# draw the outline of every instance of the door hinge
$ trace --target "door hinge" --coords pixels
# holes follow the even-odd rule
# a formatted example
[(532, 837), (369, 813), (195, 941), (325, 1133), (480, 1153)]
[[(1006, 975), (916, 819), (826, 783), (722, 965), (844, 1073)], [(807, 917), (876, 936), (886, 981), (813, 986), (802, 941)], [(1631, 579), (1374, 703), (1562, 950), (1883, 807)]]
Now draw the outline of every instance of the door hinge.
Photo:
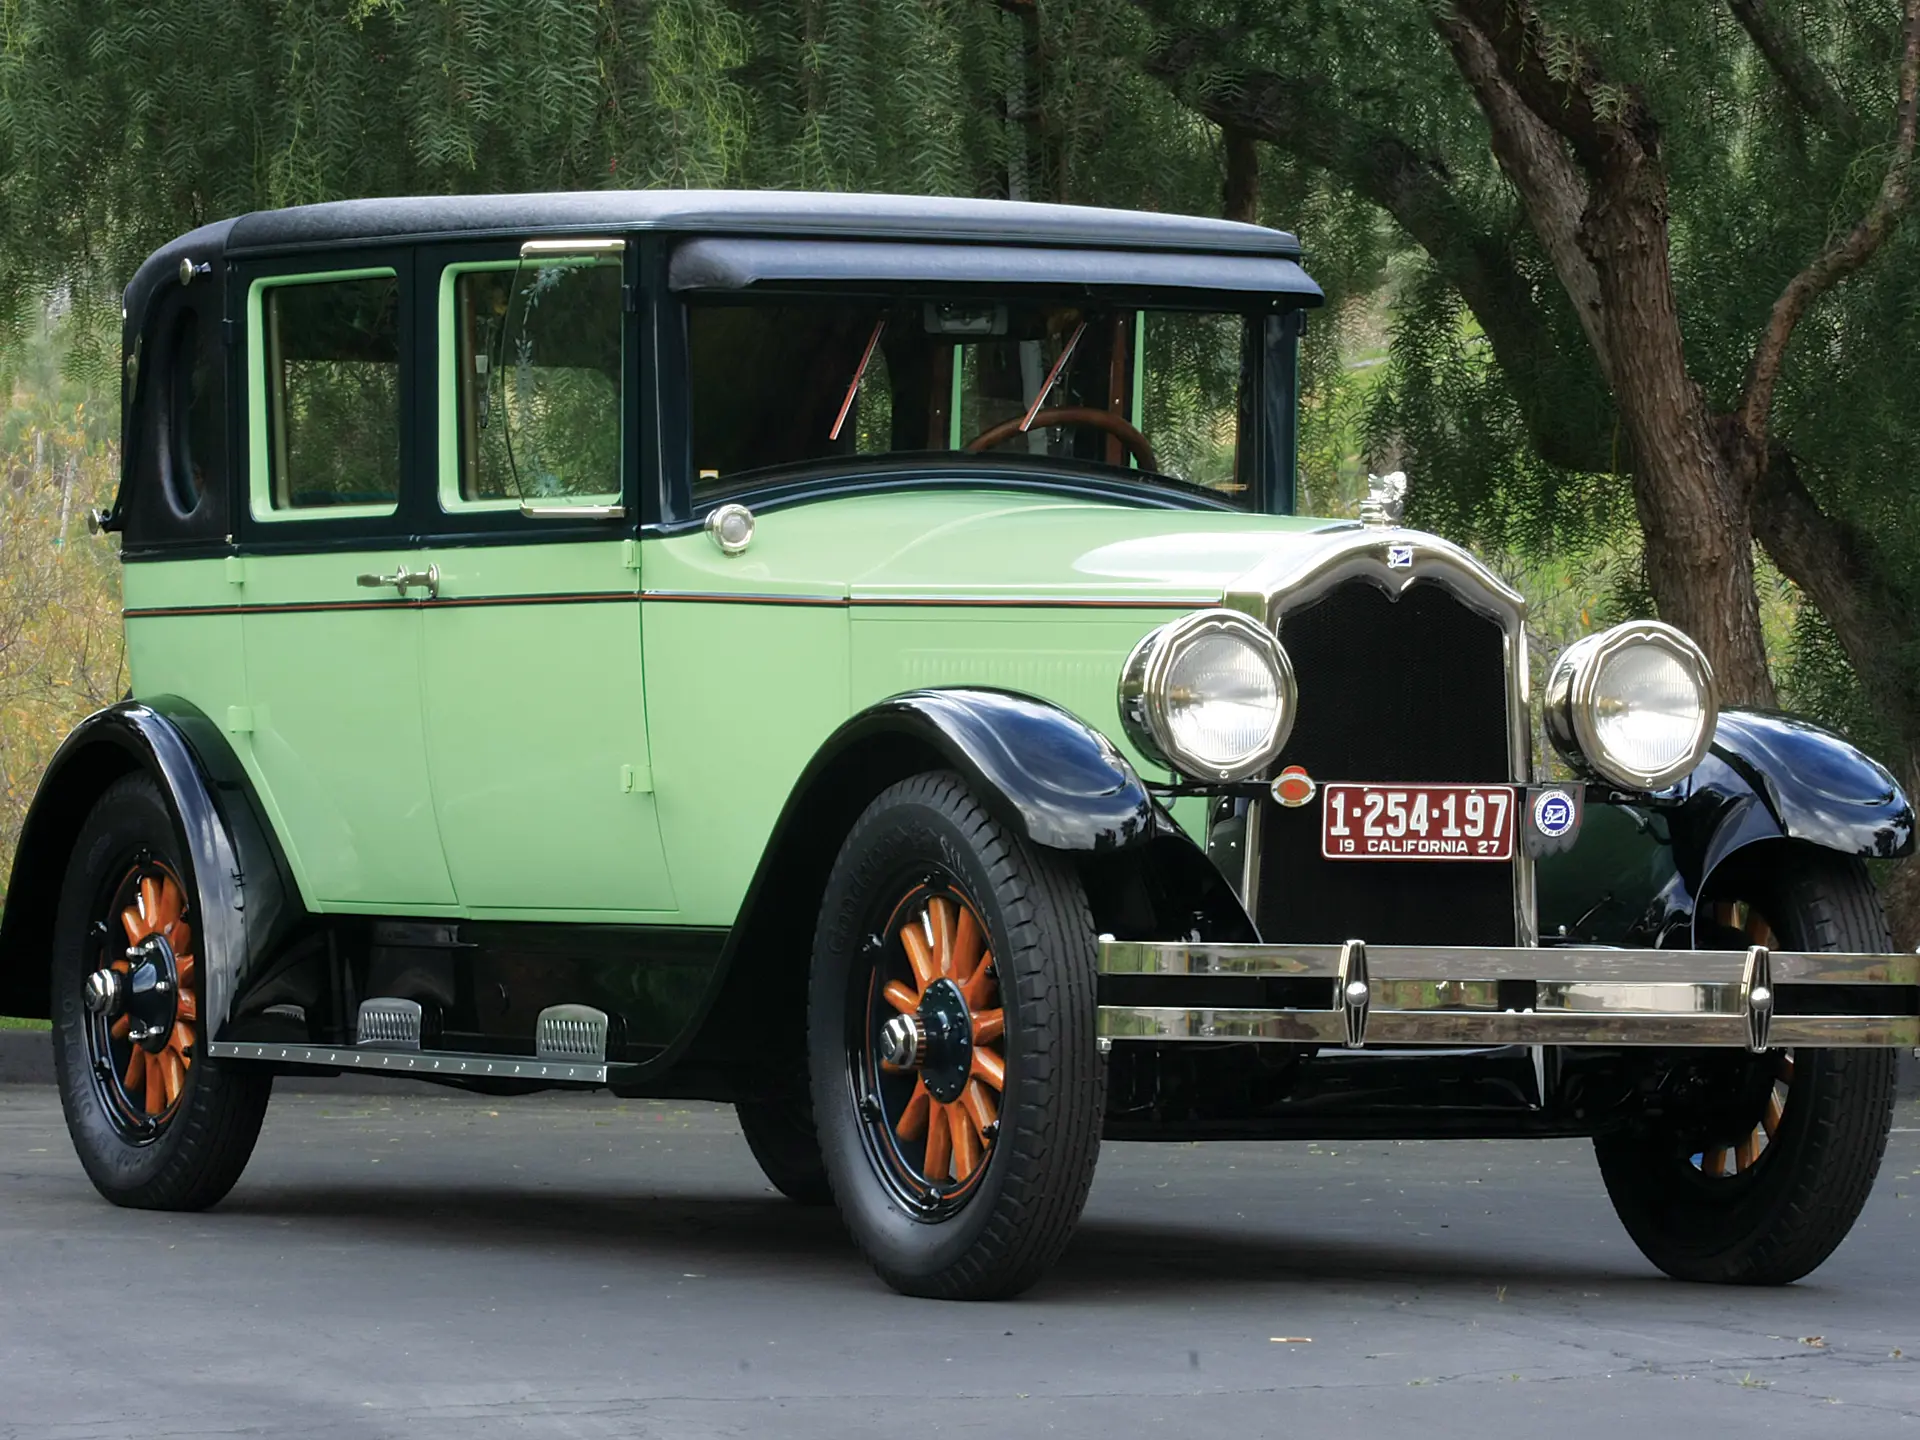
[(245, 567), (243, 557), (235, 555), (226, 557), (224, 570), (226, 579), (231, 585), (241, 586), (245, 585)]
[(638, 765), (629, 764), (620, 766), (620, 789), (622, 793), (652, 793), (653, 787), (650, 766), (645, 764)]
[(231, 733), (251, 733), (254, 728), (254, 712), (251, 706), (232, 706), (228, 708), (225, 728)]
[(627, 539), (621, 542), (621, 558), (623, 567), (629, 570), (638, 571), (641, 567), (641, 553), (639, 540)]

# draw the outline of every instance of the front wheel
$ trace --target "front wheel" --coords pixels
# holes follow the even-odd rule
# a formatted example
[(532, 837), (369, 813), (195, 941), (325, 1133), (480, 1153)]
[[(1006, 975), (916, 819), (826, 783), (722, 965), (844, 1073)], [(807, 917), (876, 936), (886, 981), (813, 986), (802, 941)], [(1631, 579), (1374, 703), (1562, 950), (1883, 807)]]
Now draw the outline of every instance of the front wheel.
[(1085, 1202), (1098, 1156), (1106, 1080), (1095, 1040), (1094, 931), (1084, 892), (1069, 863), (1031, 848), (986, 812), (957, 774), (931, 773), (900, 782), (873, 801), (845, 840), (828, 882), (816, 936), (809, 997), (809, 1055), (815, 1119), (831, 1191), (851, 1234), (884, 1280), (902, 1293), (948, 1299), (1002, 1298), (1032, 1286), (1066, 1247)]
[[(1868, 1199), (1892, 1124), (1895, 1072), (1892, 1050), (1796, 1050), (1700, 1057), (1673, 1076), (1674, 1107), (1658, 1124), (1596, 1139), (1597, 1158), (1610, 1197), (1631, 1238), (1657, 1267), (1679, 1280), (1776, 1286), (1795, 1281), (1818, 1267), (1846, 1237)], [(1806, 951), (1888, 952), (1892, 944), (1875, 891), (1859, 860), (1798, 849), (1771, 866), (1744, 874), (1738, 895), (1705, 907), (1699, 925), (1723, 946), (1747, 944)]]

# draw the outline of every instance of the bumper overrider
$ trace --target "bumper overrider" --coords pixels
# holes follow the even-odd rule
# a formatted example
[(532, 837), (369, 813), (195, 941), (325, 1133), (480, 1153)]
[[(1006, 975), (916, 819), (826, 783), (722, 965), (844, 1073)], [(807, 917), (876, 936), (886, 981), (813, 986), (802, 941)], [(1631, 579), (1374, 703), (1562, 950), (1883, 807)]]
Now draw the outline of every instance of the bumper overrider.
[(1099, 948), (1098, 1036), (1107, 1041), (1269, 1042), (1334, 1047), (1421, 1045), (1476, 1046), (1523, 1045), (1769, 1048), (1798, 1046), (1872, 1048), (1920, 1045), (1920, 955), (1768, 951), (1692, 951), (1557, 947), (1520, 948), (1367, 946), (1363, 941), (1307, 945), (1119, 941), (1103, 935)]

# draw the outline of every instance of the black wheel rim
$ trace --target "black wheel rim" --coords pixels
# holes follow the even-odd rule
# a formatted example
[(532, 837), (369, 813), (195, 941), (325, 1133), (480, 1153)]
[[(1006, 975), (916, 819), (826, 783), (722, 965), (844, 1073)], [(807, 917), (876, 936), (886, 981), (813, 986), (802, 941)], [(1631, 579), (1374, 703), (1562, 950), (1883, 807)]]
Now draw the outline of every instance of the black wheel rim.
[(898, 899), (875, 913), (849, 979), (846, 1035), (849, 1095), (869, 1162), (893, 1198), (915, 1218), (935, 1222), (953, 1217), (976, 1194), (989, 1170), (999, 1135), (1000, 1098), (1006, 1086), (1005, 1013), (1001, 1006), (997, 968), (980, 911), (953, 876), (936, 872), (901, 885)]
[(160, 1138), (179, 1112), (198, 1053), (198, 962), (187, 888), (173, 867), (144, 854), (133, 858), (115, 880), (103, 885), (87, 940), (89, 967), (84, 983), (86, 1056), (93, 1090), (109, 1123), (126, 1143), (145, 1146)]

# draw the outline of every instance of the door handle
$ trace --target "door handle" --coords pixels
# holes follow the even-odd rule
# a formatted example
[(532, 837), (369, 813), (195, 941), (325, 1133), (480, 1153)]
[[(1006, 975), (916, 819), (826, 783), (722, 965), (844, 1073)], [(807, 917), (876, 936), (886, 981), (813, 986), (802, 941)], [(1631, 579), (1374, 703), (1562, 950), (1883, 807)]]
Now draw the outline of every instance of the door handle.
[(439, 572), (436, 564), (431, 564), (423, 571), (412, 571), (402, 564), (392, 575), (383, 575), (376, 572), (360, 574), (357, 578), (358, 585), (365, 588), (395, 587), (404, 599), (411, 588), (418, 587), (425, 589), (429, 598), (438, 598)]

